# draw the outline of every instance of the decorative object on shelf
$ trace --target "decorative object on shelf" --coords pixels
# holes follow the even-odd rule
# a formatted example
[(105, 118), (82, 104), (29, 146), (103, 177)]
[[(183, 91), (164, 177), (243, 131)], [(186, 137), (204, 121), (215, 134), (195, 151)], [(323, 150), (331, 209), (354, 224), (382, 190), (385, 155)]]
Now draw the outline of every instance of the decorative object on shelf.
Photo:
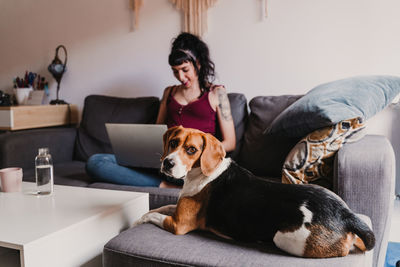
[(12, 104), (12, 99), (10, 95), (6, 93), (5, 93), (2, 91), (0, 91), (0, 106), (11, 106)]
[[(48, 67), (49, 72), (50, 72), (57, 82), (57, 92), (56, 99), (51, 101), (50, 104), (67, 104), (64, 100), (60, 100), (59, 97), (59, 93), (61, 80), (66, 70), (67, 56), (67, 51), (65, 47), (66, 46), (60, 45), (56, 48), (56, 52), (55, 57), (52, 62)], [(61, 47), (64, 51), (65, 57), (64, 63), (60, 60), (58, 56), (58, 52)]]
[(196, 35), (201, 36), (207, 31), (207, 10), (215, 4), (218, 0), (169, 0), (174, 4), (178, 10), (182, 10), (184, 14), (184, 24), (183, 31), (192, 33)]
[(129, 5), (130, 3), (130, 8), (133, 12), (133, 20), (134, 20), (131, 25), (131, 29), (133, 30), (138, 29), (139, 21), (139, 14), (140, 8), (141, 8), (143, 4), (143, 0), (130, 0)]

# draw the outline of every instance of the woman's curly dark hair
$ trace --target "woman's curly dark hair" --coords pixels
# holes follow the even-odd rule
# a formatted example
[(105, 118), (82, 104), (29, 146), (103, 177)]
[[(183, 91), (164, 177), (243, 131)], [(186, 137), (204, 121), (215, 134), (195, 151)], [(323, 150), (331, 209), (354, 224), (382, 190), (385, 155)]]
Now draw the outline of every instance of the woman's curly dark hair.
[[(215, 79), (215, 64), (211, 61), (210, 56), (209, 49), (206, 43), (202, 41), (199, 37), (189, 33), (183, 32), (177, 36), (174, 40), (172, 44), (171, 52), (169, 56), (169, 66), (177, 66), (182, 64), (185, 62), (192, 62), (198, 76), (200, 88), (209, 91), (210, 87), (212, 83)], [(197, 62), (200, 66), (200, 70), (197, 66)]]

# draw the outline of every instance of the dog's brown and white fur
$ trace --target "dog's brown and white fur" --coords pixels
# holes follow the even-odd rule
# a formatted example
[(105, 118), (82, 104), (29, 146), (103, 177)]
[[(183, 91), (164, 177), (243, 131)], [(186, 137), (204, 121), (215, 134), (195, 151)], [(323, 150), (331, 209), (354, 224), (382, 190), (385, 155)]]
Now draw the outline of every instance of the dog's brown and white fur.
[(177, 205), (170, 205), (151, 211), (138, 220), (135, 225), (150, 222), (174, 234), (182, 235), (197, 229), (210, 231), (223, 237), (243, 241), (273, 241), (277, 247), (293, 255), (304, 257), (327, 257), (346, 256), (354, 245), (363, 251), (373, 248), (375, 241), (374, 235), (370, 228), (351, 211), (337, 195), (321, 187), (309, 185), (292, 185), (270, 182), (255, 176), (225, 156), (225, 152), (220, 142), (213, 136), (194, 129), (175, 127), (168, 130), (164, 136), (164, 153), (162, 157), (161, 171), (171, 177), (185, 179)]

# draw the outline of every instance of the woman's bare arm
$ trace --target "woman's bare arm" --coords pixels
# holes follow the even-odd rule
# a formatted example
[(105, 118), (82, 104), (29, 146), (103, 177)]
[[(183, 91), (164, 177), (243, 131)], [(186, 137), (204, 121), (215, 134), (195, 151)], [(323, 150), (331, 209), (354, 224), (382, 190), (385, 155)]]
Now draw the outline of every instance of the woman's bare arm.
[(236, 137), (232, 115), (229, 101), (225, 87), (221, 86), (216, 86), (213, 91), (214, 96), (213, 97), (215, 100), (212, 102), (217, 103), (216, 108), (217, 113), (217, 117), (221, 132), (222, 136), (222, 144), (225, 150), (225, 151), (229, 152), (234, 150), (236, 145)]
[(172, 87), (167, 87), (164, 91), (163, 96), (161, 100), (158, 114), (156, 122), (156, 124), (164, 124), (166, 123), (167, 111), (166, 104), (167, 106), (167, 99), (171, 91)]

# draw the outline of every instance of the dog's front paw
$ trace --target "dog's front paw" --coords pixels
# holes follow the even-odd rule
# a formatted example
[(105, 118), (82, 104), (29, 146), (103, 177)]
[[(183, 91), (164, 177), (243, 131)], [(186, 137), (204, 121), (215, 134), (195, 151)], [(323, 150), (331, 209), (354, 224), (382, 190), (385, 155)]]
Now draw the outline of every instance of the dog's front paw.
[(133, 224), (132, 227), (135, 227), (139, 225), (145, 223), (141, 220), (143, 219), (138, 219), (140, 220), (136, 220)]
[(137, 225), (143, 224), (149, 222), (149, 220), (148, 213), (145, 214), (139, 219), (133, 223), (132, 227), (139, 226)]
[(148, 222), (156, 225), (162, 228), (163, 228), (163, 225), (164, 219), (168, 216), (155, 212), (152, 211), (145, 214), (137, 221), (132, 225), (135, 226), (142, 224), (147, 223), (149, 223)]

